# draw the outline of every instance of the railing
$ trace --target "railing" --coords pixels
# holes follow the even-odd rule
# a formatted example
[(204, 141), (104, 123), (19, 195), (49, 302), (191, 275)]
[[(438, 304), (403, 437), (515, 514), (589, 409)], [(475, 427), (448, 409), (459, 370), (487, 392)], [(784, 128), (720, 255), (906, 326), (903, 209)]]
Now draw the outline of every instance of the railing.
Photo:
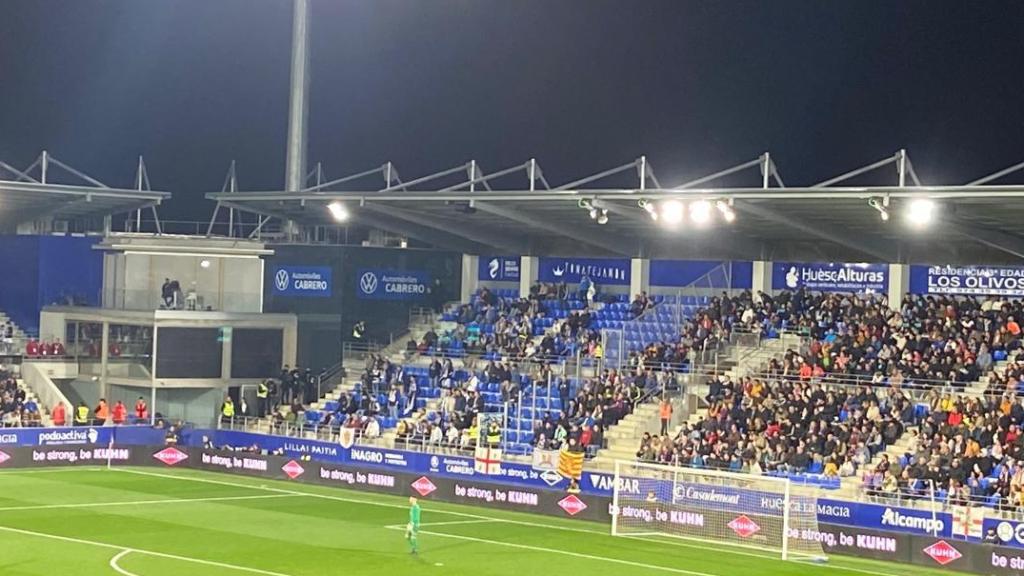
[(104, 289), (100, 294), (99, 301), (104, 308), (123, 310), (171, 310), (194, 311), (261, 312), (262, 295), (258, 293), (229, 292), (184, 286), (182, 291), (177, 292), (168, 298), (163, 297), (160, 290)]
[(434, 324), (437, 317), (436, 313), (433, 309), (422, 307), (414, 307), (409, 310), (409, 326), (421, 326), (425, 325), (429, 326)]
[[(289, 437), (340, 443), (341, 430), (344, 426), (340, 420), (327, 425), (315, 424), (304, 421), (289, 422), (285, 421), (275, 423), (270, 417), (262, 418), (251, 416), (236, 416), (232, 418), (219, 417), (217, 424), (218, 429), (225, 430), (262, 433)], [(358, 428), (352, 428), (356, 444), (379, 445), (382, 441), (381, 437), (366, 437), (365, 430)]]

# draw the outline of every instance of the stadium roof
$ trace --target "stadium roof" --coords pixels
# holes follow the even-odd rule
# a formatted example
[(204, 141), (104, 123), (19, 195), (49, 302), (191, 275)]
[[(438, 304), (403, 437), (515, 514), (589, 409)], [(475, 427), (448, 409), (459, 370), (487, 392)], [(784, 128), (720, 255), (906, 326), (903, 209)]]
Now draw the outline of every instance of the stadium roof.
[[(433, 245), (476, 253), (498, 252), (529, 254), (645, 256), (655, 258), (731, 258), (787, 260), (926, 262), (942, 263), (1018, 261), (1024, 257), (1024, 238), (1016, 232), (1024, 214), (1024, 184), (999, 184), (1006, 176), (1024, 170), (1024, 162), (965, 184), (923, 185), (903, 149), (891, 156), (812, 185), (787, 187), (769, 154), (689, 182), (663, 185), (645, 157), (565, 184), (549, 184), (536, 160), (487, 173), (474, 161), (404, 182), (392, 163), (326, 182), (315, 169), (317, 184), (300, 191), (224, 191), (206, 195), (221, 206), (306, 225), (337, 225), (328, 206), (339, 202), (350, 216), (349, 224), (379, 228), (418, 239)], [(903, 214), (929, 204), (934, 205), (934, 221), (927, 225), (909, 226)], [(891, 185), (850, 185), (887, 166)], [(677, 225), (670, 211), (710, 211), (704, 225), (682, 215)], [(715, 187), (714, 183), (759, 173), (748, 185)], [(661, 215), (656, 222), (650, 212)]]
[(105, 218), (112, 215), (131, 212), (154, 207), (170, 197), (169, 193), (150, 190), (145, 165), (140, 158), (137, 172), (135, 189), (114, 188), (60, 161), (44, 151), (30, 166), (23, 170), (14, 167), (9, 163), (0, 161), (0, 229), (15, 229), (22, 224), (43, 221), (57, 221), (80, 222)]

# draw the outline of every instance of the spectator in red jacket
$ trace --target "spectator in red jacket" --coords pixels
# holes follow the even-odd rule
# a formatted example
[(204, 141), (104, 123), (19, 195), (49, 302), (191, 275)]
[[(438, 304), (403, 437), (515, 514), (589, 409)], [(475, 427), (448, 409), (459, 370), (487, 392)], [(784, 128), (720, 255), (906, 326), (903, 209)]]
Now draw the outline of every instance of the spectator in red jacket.
[(65, 426), (67, 422), (66, 417), (66, 409), (63, 403), (57, 403), (54, 407), (51, 413), (51, 418), (53, 422), (54, 426)]
[(135, 413), (136, 419), (141, 420), (146, 420), (148, 417), (148, 408), (144, 399), (141, 395), (137, 401), (135, 407)]
[(65, 356), (65, 348), (63, 344), (60, 339), (56, 339), (50, 346), (50, 355), (56, 357), (61, 357)]
[(36, 340), (32, 339), (27, 342), (26, 348), (26, 355), (29, 357), (38, 357), (40, 354), (40, 348), (39, 344)]
[(118, 400), (113, 408), (112, 413), (112, 420), (115, 425), (121, 425), (126, 422), (127, 414), (127, 408), (122, 401)]

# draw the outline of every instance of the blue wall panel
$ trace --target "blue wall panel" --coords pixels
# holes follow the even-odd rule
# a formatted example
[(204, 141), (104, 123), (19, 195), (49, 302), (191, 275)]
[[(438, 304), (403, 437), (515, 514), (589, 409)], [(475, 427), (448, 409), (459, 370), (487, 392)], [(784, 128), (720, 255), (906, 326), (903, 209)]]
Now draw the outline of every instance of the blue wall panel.
[[(650, 264), (650, 271), (649, 282), (652, 287), (685, 287), (697, 282), (699, 287), (726, 289), (724, 272), (719, 267), (724, 264), (728, 266), (730, 262), (703, 260), (652, 260)], [(752, 285), (752, 261), (733, 261), (731, 265), (731, 288), (740, 289), (749, 289)]]
[(0, 236), (0, 267), (4, 272), (4, 281), (0, 291), (0, 310), (4, 311), (17, 324), (28, 332), (38, 331), (39, 313), (38, 299), (39, 295), (39, 248), (38, 236)]
[(102, 252), (91, 248), (99, 239), (91, 237), (49, 237), (39, 237), (39, 306), (70, 303), (93, 306), (98, 305), (102, 287), (103, 259)]
[(6, 281), (0, 291), (0, 309), (6, 313), (24, 330), (32, 336), (38, 333), (40, 310), (47, 305), (72, 301), (80, 304), (97, 305), (102, 285), (102, 253), (91, 248), (99, 239), (93, 237), (46, 236), (0, 236), (0, 268), (6, 272)]

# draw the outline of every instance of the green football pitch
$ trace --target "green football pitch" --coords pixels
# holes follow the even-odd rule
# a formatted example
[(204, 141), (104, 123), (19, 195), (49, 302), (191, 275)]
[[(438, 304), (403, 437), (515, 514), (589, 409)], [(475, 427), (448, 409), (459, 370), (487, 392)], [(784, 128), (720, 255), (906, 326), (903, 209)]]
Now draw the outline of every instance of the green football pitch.
[(500, 575), (539, 576), (568, 574), (603, 575), (776, 576), (809, 574), (899, 576), (924, 576), (940, 572), (910, 566), (833, 556), (827, 564), (786, 563), (765, 553), (671, 539), (614, 538), (602, 524), (424, 501), (419, 555), (410, 555), (404, 536), (408, 504), (403, 498), (188, 470), (72, 468), (0, 472), (0, 574), (5, 576), (98, 575), (145, 576), (265, 575), (270, 576), (394, 575)]

